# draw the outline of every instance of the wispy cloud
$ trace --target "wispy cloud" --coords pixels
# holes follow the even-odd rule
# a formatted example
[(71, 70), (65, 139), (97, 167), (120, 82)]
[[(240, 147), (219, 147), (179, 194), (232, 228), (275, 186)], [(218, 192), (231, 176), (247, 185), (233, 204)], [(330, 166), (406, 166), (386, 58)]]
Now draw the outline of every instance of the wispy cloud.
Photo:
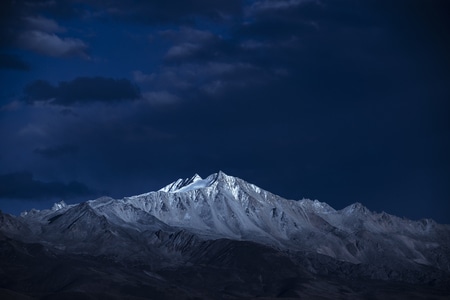
[(56, 57), (80, 57), (86, 59), (90, 58), (86, 51), (87, 51), (88, 45), (81, 40), (76, 38), (61, 38), (55, 34), (36, 30), (32, 30), (21, 33), (17, 40), (18, 45), (29, 50), (34, 51), (40, 54)]
[(66, 29), (58, 25), (59, 24), (55, 21), (41, 16), (28, 16), (23, 18), (31, 29), (34, 30), (45, 32), (64, 32), (67, 30)]

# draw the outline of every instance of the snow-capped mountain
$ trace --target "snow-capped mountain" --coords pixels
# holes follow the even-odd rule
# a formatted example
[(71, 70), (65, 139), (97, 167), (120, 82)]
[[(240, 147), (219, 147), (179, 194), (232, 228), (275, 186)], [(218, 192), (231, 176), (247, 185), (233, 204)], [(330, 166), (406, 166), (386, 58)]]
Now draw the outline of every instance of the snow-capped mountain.
[(19, 217), (0, 214), (0, 237), (29, 245), (37, 243), (55, 255), (77, 255), (103, 257), (119, 262), (145, 265), (152, 273), (153, 278), (159, 278), (165, 268), (181, 268), (187, 264), (193, 268), (204, 264), (218, 268), (229, 268), (236, 263), (247, 249), (253, 249), (255, 257), (260, 253), (273, 258), (265, 263), (270, 265), (273, 261), (299, 267), (292, 272), (307, 272), (301, 276), (317, 276), (331, 273), (340, 278), (352, 278), (357, 277), (405, 282), (446, 282), (450, 277), (450, 226), (438, 224), (431, 220), (413, 221), (399, 218), (385, 213), (373, 213), (359, 202), (337, 211), (325, 203), (314, 200), (288, 200), (264, 190), (241, 179), (218, 172), (203, 179), (197, 174), (190, 178), (177, 180), (157, 191), (119, 199), (105, 197), (70, 206), (62, 201), (48, 210), (23, 212)]
[[(434, 265), (436, 258), (427, 254), (432, 249), (438, 249), (442, 244), (450, 246), (450, 235), (442, 234), (448, 231), (448, 227), (441, 226), (430, 220), (424, 220), (417, 222), (401, 219), (384, 213), (378, 214), (371, 212), (361, 204), (357, 203), (338, 211), (324, 203), (305, 199), (299, 201), (287, 200), (262, 189), (241, 179), (220, 172), (203, 179), (197, 175), (191, 178), (178, 180), (157, 191), (123, 199), (122, 201), (150, 214), (169, 225), (184, 228), (193, 232), (217, 238), (221, 237), (239, 240), (247, 240), (297, 250), (312, 251), (346, 261), (357, 263), (370, 261), (382, 252), (387, 256), (406, 258), (427, 265)], [(450, 270), (448, 264), (445, 269)]]

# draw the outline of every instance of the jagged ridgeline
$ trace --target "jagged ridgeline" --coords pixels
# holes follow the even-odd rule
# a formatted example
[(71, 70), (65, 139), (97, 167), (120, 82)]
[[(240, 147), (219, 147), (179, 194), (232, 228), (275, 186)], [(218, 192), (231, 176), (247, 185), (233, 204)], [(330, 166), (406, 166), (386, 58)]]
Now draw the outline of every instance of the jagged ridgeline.
[(438, 224), (431, 220), (412, 221), (383, 213), (373, 213), (358, 202), (338, 211), (317, 200), (288, 200), (264, 190), (241, 179), (220, 172), (203, 179), (198, 175), (185, 179), (180, 179), (156, 191), (121, 199), (104, 197), (73, 205), (60, 202), (48, 210), (24, 212), (18, 217), (0, 213), (0, 296), (13, 299), (62, 299), (90, 297), (96, 299), (187, 299), (192, 298), (227, 299), (261, 297), (270, 298), (284, 297), (301, 298), (350, 299), (420, 298), (447, 299), (450, 292), (450, 226)]

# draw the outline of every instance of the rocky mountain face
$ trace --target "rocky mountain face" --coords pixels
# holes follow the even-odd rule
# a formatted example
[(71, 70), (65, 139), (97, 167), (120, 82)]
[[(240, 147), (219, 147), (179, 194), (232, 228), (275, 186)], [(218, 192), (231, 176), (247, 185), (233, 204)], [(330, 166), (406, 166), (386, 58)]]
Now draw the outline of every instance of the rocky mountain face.
[(180, 179), (157, 191), (121, 199), (104, 197), (74, 205), (58, 203), (48, 210), (24, 212), (18, 217), (0, 213), (0, 298), (5, 299), (226, 299), (248, 298), (365, 299), (407, 298), (426, 299), (447, 299), (450, 294), (450, 226), (438, 224), (431, 220), (411, 221), (383, 213), (373, 213), (358, 202), (339, 211), (316, 200), (286, 200), (245, 181), (220, 172), (203, 179), (197, 175), (187, 179)]

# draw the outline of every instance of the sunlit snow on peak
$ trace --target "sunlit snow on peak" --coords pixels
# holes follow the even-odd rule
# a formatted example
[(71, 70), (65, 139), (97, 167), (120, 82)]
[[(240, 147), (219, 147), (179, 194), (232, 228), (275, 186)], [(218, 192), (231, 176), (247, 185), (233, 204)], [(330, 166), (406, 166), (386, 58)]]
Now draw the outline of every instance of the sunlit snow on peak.
[(56, 211), (61, 209), (67, 207), (67, 205), (64, 200), (59, 201), (61, 202), (55, 203), (54, 204), (52, 208), (53, 211)]
[(212, 186), (216, 181), (223, 181), (230, 184), (230, 181), (234, 181), (234, 177), (227, 175), (221, 171), (217, 173), (211, 174), (207, 178), (203, 179), (197, 174), (190, 178), (182, 179), (181, 178), (164, 187), (159, 190), (159, 192), (175, 193), (186, 192), (190, 191), (204, 188)]
[(178, 189), (170, 191), (171, 192), (173, 193), (186, 192), (193, 190), (204, 188), (210, 186), (212, 182), (209, 178), (203, 179), (201, 179), (186, 185), (181, 187)]

